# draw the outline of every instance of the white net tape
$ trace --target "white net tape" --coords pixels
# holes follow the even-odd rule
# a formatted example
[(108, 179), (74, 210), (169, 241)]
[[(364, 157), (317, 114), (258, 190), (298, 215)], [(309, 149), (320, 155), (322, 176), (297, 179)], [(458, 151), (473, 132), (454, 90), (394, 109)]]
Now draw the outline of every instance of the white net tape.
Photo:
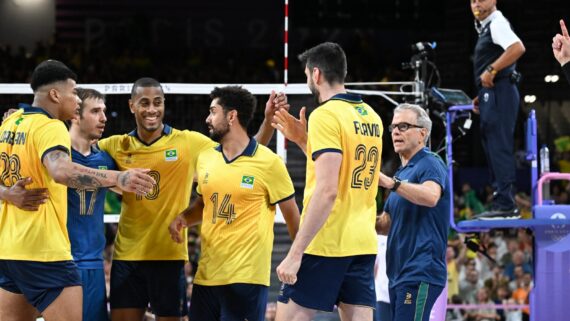
[[(296, 83), (285, 86), (282, 84), (200, 84), (178, 83), (162, 83), (163, 89), (166, 94), (188, 94), (209, 95), (212, 90), (216, 87), (221, 87), (231, 85), (239, 85), (248, 90), (255, 95), (259, 95), (270, 94), (271, 90), (282, 91), (290, 95), (306, 95), (311, 94), (306, 83)], [(79, 87), (95, 89), (106, 95), (121, 94), (131, 94), (132, 83), (117, 83), (115, 84), (78, 84)], [(29, 84), (25, 83), (9, 84), (4, 83), (0, 85), (0, 94), (33, 94)], [(415, 84), (415, 82), (357, 82), (355, 83), (346, 83), (346, 87), (357, 86), (393, 86), (395, 85), (408, 86)], [(370, 90), (358, 90), (359, 93), (370, 95), (380, 95), (378, 96), (391, 95), (401, 96), (406, 95), (417, 95), (417, 92), (390, 91)], [(356, 93), (357, 90), (348, 89)]]

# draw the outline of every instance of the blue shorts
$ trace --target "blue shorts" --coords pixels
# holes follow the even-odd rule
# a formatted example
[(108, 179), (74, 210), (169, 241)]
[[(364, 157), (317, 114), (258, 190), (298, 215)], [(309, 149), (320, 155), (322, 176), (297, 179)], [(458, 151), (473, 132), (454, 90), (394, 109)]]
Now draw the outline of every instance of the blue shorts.
[(76, 264), (72, 261), (43, 262), (31, 261), (5, 260), (0, 260), (0, 287), (7, 291), (17, 294), (23, 294), (27, 301), (41, 313), (57, 298), (64, 288), (74, 286), (81, 286), (81, 281)]
[(109, 320), (107, 308), (106, 291), (104, 269), (79, 269), (83, 286), (83, 321), (107, 321)]
[(211, 321), (264, 321), (268, 294), (268, 287), (263, 285), (237, 283), (233, 284), (216, 286), (206, 286), (194, 284), (192, 294), (189, 317), (190, 320)]
[(435, 302), (443, 290), (443, 287), (430, 284), (423, 282), (416, 282), (414, 283), (405, 283), (389, 289), (390, 305), (392, 312), (392, 321), (405, 321), (410, 320), (429, 321), (431, 310)]
[(172, 261), (131, 261), (113, 260), (111, 271), (111, 282), (110, 297), (111, 309), (132, 308), (146, 309), (150, 303), (151, 311), (157, 316), (166, 317), (179, 317), (186, 316), (188, 312), (186, 293), (186, 279), (184, 273), (184, 261), (180, 260)]
[(376, 307), (376, 301), (374, 277), (374, 271), (375, 255), (362, 255), (343, 257), (326, 257), (304, 254), (297, 277), (297, 282), (293, 285), (283, 284), (278, 300), (286, 304), (290, 299), (299, 305), (311, 309), (332, 312), (335, 304), (342, 303), (354, 305), (368, 306), (372, 308)]

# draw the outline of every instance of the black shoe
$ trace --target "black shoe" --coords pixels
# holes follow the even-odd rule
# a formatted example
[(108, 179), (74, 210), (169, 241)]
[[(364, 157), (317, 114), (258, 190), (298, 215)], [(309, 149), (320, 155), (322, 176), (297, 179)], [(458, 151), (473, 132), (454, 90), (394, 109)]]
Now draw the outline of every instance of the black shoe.
[(520, 219), (520, 213), (518, 209), (516, 208), (505, 210), (495, 209), (491, 209), (484, 212), (474, 216), (473, 219), (478, 220), (490, 220), (513, 219)]

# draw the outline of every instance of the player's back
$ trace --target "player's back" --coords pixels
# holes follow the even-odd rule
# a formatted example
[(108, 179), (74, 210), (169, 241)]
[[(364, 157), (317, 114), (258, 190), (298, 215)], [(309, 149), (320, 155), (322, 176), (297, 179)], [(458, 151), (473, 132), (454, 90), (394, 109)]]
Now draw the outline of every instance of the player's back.
[(306, 209), (316, 187), (315, 160), (320, 154), (328, 152), (337, 152), (342, 154), (337, 197), (326, 223), (309, 246), (306, 253), (324, 256), (344, 256), (366, 254), (376, 254), (377, 241), (374, 226), (376, 214), (376, 203), (375, 198), (377, 193), (378, 175), (381, 159), (383, 126), (379, 115), (357, 95), (340, 94), (333, 97), (319, 107), (310, 115), (309, 124), (307, 175), (304, 197), (304, 208)]
[(47, 188), (49, 197), (46, 203), (41, 205), (37, 211), (24, 211), (9, 203), (3, 203), (0, 215), (0, 259), (43, 261), (62, 261), (71, 259), (69, 241), (66, 227), (67, 213), (67, 206), (66, 187), (55, 182), (49, 175), (41, 160), (48, 152), (57, 149), (69, 152), (70, 146), (69, 134), (63, 122), (53, 118), (42, 109), (34, 107), (27, 106), (8, 117), (0, 127), (0, 169), (2, 181), (5, 186), (12, 186), (19, 180), (26, 177), (31, 177), (33, 182), (26, 188)]

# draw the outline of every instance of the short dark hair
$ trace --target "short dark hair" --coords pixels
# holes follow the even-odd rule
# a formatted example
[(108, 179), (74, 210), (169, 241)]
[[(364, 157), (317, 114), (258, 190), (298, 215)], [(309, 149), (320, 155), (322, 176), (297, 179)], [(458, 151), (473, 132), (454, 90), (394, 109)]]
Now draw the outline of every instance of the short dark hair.
[(164, 95), (164, 91), (160, 83), (156, 79), (148, 77), (143, 77), (135, 81), (132, 87), (131, 94), (131, 98), (135, 98), (136, 92), (139, 87), (144, 87), (142, 88), (149, 87), (159, 87)]
[(82, 116), (83, 109), (84, 107), (84, 103), (86, 99), (100, 99), (104, 101), (105, 101), (105, 95), (98, 91), (94, 89), (84, 88), (76, 87), (78, 97), (82, 100), (82, 102), (79, 106), (79, 115)]
[(238, 113), (238, 118), (240, 125), (246, 129), (253, 117), (256, 108), (257, 102), (256, 98), (247, 90), (239, 86), (228, 86), (224, 87), (215, 87), (209, 96), (212, 100), (217, 98), (225, 113), (232, 110), (236, 110)]
[(345, 53), (341, 47), (341, 46), (336, 43), (330, 42), (326, 42), (318, 45), (307, 50), (301, 54), (298, 57), (304, 67), (307, 67), (312, 75), (312, 69), (316, 67), (322, 72), (326, 81), (331, 84), (337, 83), (338, 84), (343, 84), (347, 73), (347, 61)]
[(67, 81), (68, 79), (77, 80), (77, 75), (73, 71), (60, 61), (54, 60), (47, 60), (40, 63), (33, 71), (30, 84), (33, 91), (36, 92), (40, 87), (62, 81)]

